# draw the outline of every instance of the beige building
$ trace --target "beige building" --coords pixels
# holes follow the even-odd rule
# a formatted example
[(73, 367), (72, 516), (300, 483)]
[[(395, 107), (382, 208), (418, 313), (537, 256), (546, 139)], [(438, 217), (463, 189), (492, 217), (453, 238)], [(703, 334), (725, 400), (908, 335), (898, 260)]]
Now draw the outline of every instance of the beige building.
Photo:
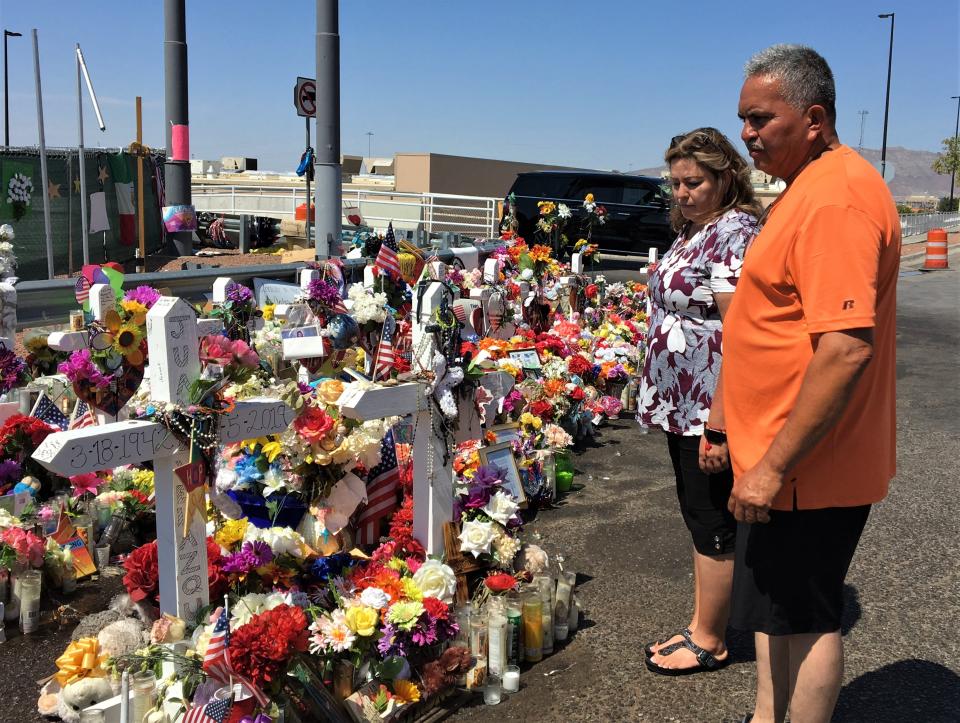
[(401, 192), (438, 193), (501, 198), (506, 196), (518, 173), (541, 170), (561, 170), (571, 167), (507, 161), (429, 153), (397, 153), (394, 161), (395, 190)]

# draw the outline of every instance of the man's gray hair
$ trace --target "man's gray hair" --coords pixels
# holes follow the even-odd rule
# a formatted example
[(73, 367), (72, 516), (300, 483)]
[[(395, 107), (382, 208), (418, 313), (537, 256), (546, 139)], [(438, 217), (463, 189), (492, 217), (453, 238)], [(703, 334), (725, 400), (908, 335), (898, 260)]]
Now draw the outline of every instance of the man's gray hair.
[(820, 105), (825, 108), (831, 120), (835, 120), (836, 114), (835, 104), (836, 96), (833, 74), (825, 59), (810, 47), (793, 44), (778, 44), (769, 47), (755, 54), (745, 65), (745, 77), (768, 76), (779, 80), (781, 92), (786, 102), (803, 112), (813, 105)]

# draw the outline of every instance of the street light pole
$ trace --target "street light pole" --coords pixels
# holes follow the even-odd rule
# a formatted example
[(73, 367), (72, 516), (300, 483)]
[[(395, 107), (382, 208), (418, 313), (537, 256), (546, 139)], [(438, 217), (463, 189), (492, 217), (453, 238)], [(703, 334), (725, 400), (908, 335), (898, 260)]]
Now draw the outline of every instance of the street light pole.
[(8, 64), (7, 41), (7, 37), (22, 37), (22, 33), (9, 31), (4, 28), (4, 106), (5, 128), (5, 139), (4, 148), (9, 147), (10, 143), (9, 138), (9, 117), (8, 94)]
[(366, 134), (368, 137), (368, 158), (372, 156), (372, 137), (375, 133), (367, 131)]
[[(960, 96), (953, 96), (950, 98), (958, 100), (957, 109), (957, 118), (955, 128), (953, 154), (955, 162), (960, 151)], [(952, 170), (949, 200), (948, 211), (953, 212), (954, 192), (954, 187), (955, 179), (959, 169), (955, 165)]]
[(881, 158), (881, 176), (886, 180), (885, 174), (889, 107), (891, 77), (892, 65), (892, 56), (894, 33), (895, 13), (878, 14), (880, 19), (890, 18), (891, 20), (888, 62), (888, 68), (886, 88), (886, 95), (884, 117)]

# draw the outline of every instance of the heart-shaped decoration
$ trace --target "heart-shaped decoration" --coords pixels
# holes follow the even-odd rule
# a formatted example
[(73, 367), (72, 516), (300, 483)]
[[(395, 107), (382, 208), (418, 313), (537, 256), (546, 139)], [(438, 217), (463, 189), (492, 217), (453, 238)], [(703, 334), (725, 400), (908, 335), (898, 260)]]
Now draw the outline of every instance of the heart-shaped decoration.
[(116, 417), (123, 407), (137, 391), (143, 379), (144, 373), (144, 366), (132, 366), (125, 363), (121, 366), (122, 372), (114, 377), (116, 381), (116, 389), (104, 389), (96, 387), (87, 379), (82, 379), (74, 382), (73, 387), (77, 397), (85, 402), (91, 407), (97, 409), (110, 416)]

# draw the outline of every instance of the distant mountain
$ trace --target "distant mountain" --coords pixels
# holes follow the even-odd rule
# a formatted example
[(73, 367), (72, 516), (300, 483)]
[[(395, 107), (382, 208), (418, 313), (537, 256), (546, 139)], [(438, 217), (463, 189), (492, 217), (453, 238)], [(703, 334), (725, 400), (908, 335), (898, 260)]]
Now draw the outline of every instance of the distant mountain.
[[(894, 177), (890, 184), (891, 191), (895, 198), (899, 199), (915, 195), (946, 197), (949, 193), (950, 179), (948, 175), (938, 175), (930, 168), (937, 155), (934, 151), (914, 150), (898, 147), (887, 147), (887, 162), (894, 165)], [(879, 168), (880, 150), (863, 148), (861, 152), (864, 157)], [(632, 171), (635, 175), (659, 176), (665, 165)]]

